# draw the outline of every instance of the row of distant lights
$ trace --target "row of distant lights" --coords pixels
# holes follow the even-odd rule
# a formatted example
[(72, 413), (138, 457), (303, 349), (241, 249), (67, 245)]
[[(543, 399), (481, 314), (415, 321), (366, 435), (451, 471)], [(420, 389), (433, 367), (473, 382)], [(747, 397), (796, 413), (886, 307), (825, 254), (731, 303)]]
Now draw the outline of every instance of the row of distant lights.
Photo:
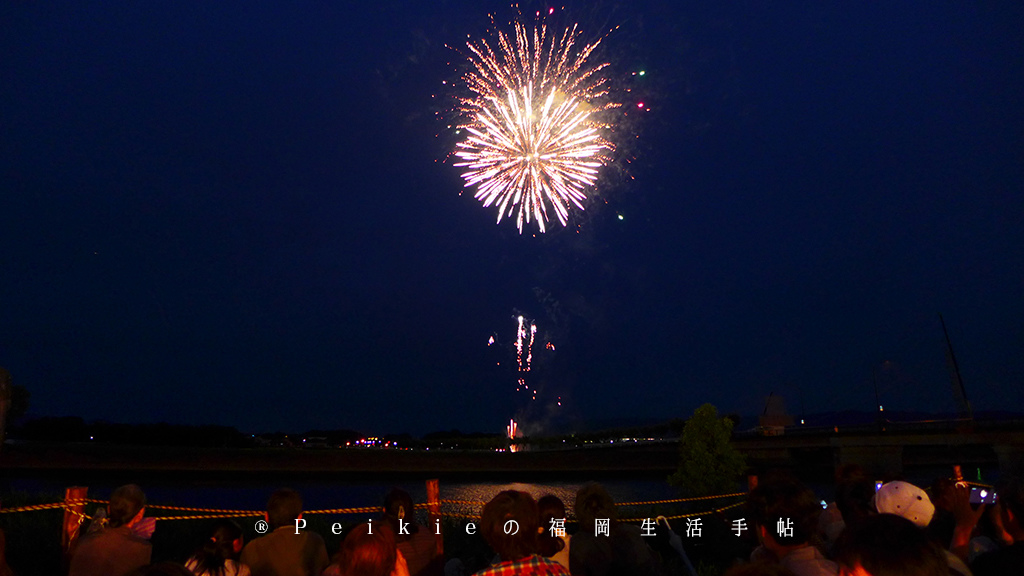
[[(643, 441), (657, 441), (660, 439), (651, 437), (645, 438), (631, 438), (625, 437), (618, 440), (618, 442), (623, 443), (628, 443), (630, 442), (635, 443)], [(599, 444), (604, 443), (604, 440), (583, 440), (583, 443), (588, 444), (592, 444), (597, 443)], [(613, 444), (617, 441), (615, 439), (611, 439), (607, 441), (609, 444)], [(563, 443), (567, 442), (564, 439)]]
[[(354, 444), (358, 446), (371, 446), (380, 445), (383, 447), (398, 447), (398, 443), (391, 441), (385, 442), (381, 445), (381, 439), (377, 438), (368, 438), (364, 440), (357, 440)], [(620, 441), (625, 442), (643, 440), (652, 441), (656, 439), (652, 438), (640, 439), (623, 438)], [(883, 405), (879, 405), (879, 411), (884, 411)], [(805, 424), (805, 420), (801, 419), (799, 424), (803, 425)], [(346, 442), (346, 446), (351, 446), (353, 442)], [(94, 440), (94, 436), (90, 436), (90, 440)], [(614, 443), (614, 440), (610, 440), (609, 443)], [(303, 443), (305, 443), (307, 439), (303, 439)], [(504, 451), (504, 449), (500, 449), (499, 451)], [(619, 219), (623, 219), (620, 215)], [(566, 443), (564, 439), (562, 443)]]
[(386, 447), (398, 447), (398, 443), (394, 441), (383, 441), (382, 439), (375, 437), (365, 438), (354, 442), (346, 442), (345, 446), (356, 446), (371, 447), (375, 446)]

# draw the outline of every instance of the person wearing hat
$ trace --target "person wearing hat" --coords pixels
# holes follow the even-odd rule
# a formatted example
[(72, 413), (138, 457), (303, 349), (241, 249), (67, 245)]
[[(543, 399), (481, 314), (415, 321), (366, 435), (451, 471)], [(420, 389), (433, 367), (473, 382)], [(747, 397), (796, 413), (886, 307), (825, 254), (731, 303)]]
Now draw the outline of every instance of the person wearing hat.
[[(875, 508), (879, 514), (892, 514), (908, 520), (923, 531), (927, 528), (935, 513), (935, 507), (927, 493), (915, 485), (901, 481), (894, 481), (882, 485), (875, 494), (874, 500)], [(972, 572), (961, 558), (954, 554), (948, 548), (942, 548), (950, 571), (963, 576), (972, 576)], [(977, 522), (977, 516), (975, 516), (971, 525), (967, 530), (968, 533)], [(962, 526), (958, 522), (958, 530), (963, 530)], [(893, 545), (900, 546), (900, 542), (894, 542)]]
[(921, 528), (926, 528), (931, 521), (934, 514), (935, 508), (926, 492), (913, 484), (901, 481), (894, 481), (882, 485), (875, 494), (875, 508), (880, 513), (894, 514), (906, 518)]

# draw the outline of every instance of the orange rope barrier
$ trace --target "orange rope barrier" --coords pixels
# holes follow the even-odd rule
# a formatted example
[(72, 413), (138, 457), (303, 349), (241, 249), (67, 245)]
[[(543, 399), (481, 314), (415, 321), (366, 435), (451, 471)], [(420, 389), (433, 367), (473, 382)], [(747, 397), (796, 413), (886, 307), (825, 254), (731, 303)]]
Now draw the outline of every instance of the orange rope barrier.
[(368, 513), (381, 512), (382, 508), (379, 506), (374, 506), (370, 507), (348, 508), (328, 509), (303, 511), (303, 514), (364, 514)]
[(677, 503), (695, 501), (699, 501), (733, 497), (741, 496), (745, 496), (748, 494), (744, 492), (710, 496), (685, 498), (680, 499), (651, 501), (631, 502), (620, 503), (616, 506), (635, 506), (659, 504)]
[(236, 513), (248, 516), (253, 515), (262, 515), (265, 511), (247, 510), (215, 509), (188, 507), (184, 507), (165, 505), (151, 505), (147, 504), (146, 509), (153, 509), (179, 511), (198, 512), (205, 512), (213, 514), (236, 514)]
[[(197, 512), (205, 513), (198, 515), (168, 516), (155, 516), (154, 519), (163, 521), (172, 520), (183, 520), (256, 517), (265, 514), (260, 510), (239, 510), (158, 505), (147, 505), (148, 509), (174, 511)], [(107, 504), (107, 500), (79, 499), (55, 503), (32, 505), (4, 509), (0, 509), (0, 514), (59, 509), (69, 510), (80, 517), (81, 522), (93, 517), (70, 509), (74, 506), (88, 503)], [(680, 499), (631, 502), (619, 503), (617, 507), (624, 507), (679, 503), (745, 496), (746, 492)], [(326, 514), (348, 515), (381, 512), (381, 506), (369, 506), (365, 507), (339, 508), (304, 511), (305, 515)], [(742, 505), (744, 501), (705, 512), (681, 514), (665, 517), (669, 519), (689, 518), (719, 512)], [(459, 506), (484, 506), (487, 502), (462, 500), (440, 499), (438, 503)], [(442, 515), (453, 518), (478, 519), (480, 516), (451, 512)], [(642, 521), (646, 518), (627, 518), (619, 521), (628, 522)], [(428, 503), (415, 504), (418, 509), (427, 509)], [(986, 485), (971, 483), (980, 486)]]
[[(743, 505), (746, 502), (738, 502), (738, 503), (708, 511), (693, 513), (681, 514), (669, 516), (665, 516), (666, 519), (678, 519), (695, 517), (709, 515), (715, 513), (717, 513)], [(651, 518), (630, 518), (628, 519), (620, 519), (621, 522), (640, 522)]]
[(264, 513), (262, 511), (257, 513), (245, 513), (227, 514), (205, 515), (183, 516), (153, 517), (156, 520), (162, 521), (169, 520), (184, 520), (207, 519), (230, 518), (258, 517), (262, 517)]

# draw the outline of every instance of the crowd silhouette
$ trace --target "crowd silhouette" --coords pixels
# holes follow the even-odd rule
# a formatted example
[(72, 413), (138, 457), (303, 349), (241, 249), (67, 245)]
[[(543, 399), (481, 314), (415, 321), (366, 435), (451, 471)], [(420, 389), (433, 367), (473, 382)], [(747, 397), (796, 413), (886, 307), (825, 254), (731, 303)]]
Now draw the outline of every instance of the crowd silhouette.
[[(69, 576), (458, 576), (479, 575), (666, 576), (707, 574), (781, 576), (853, 575), (858, 576), (1008, 576), (1024, 574), (1024, 483), (1020, 475), (1008, 475), (994, 488), (999, 498), (993, 503), (972, 503), (972, 487), (957, 479), (939, 478), (927, 489), (899, 480), (875, 484), (856, 466), (837, 470), (834, 501), (826, 504), (797, 479), (789, 475), (767, 476), (749, 493), (744, 508), (737, 508), (731, 516), (720, 512), (685, 520), (686, 530), (674, 530), (664, 518), (639, 523), (619, 520), (614, 500), (600, 484), (591, 483), (579, 489), (572, 507), (575, 519), (567, 518), (567, 505), (550, 493), (536, 500), (529, 493), (513, 490), (499, 491), (483, 508), (480, 519), (462, 526), (468, 538), (478, 538), (480, 554), (441, 553), (440, 526), (419, 524), (411, 495), (397, 488), (386, 494), (378, 517), (347, 527), (337, 550), (329, 557), (323, 536), (304, 526), (302, 496), (285, 487), (270, 494), (264, 519), (268, 532), (248, 541), (235, 521), (217, 520), (189, 556), (179, 562), (152, 562), (154, 519), (145, 516), (146, 496), (138, 485), (118, 487), (69, 552)], [(16, 575), (3, 559), (4, 538), (0, 531), (0, 576)]]

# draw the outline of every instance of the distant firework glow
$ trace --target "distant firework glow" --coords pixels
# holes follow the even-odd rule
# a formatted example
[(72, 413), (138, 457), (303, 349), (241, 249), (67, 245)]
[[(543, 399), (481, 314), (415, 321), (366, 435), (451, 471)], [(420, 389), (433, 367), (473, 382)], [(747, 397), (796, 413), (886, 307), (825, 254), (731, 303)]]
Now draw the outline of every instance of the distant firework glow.
[(565, 227), (571, 205), (584, 210), (585, 191), (596, 183), (599, 169), (609, 163), (613, 145), (603, 136), (612, 126), (600, 120), (601, 112), (621, 106), (609, 99), (609, 82), (601, 73), (609, 64), (590, 64), (588, 60), (601, 41), (577, 46), (582, 33), (574, 26), (559, 33), (550, 31), (545, 23), (536, 25), (531, 29), (516, 21), (513, 35), (498, 31), (496, 51), (486, 39), (467, 43), (471, 69), (462, 76), (471, 95), (458, 98), (462, 123), (456, 128), (469, 134), (455, 146), (456, 166), (464, 168), (465, 187), (476, 187), (475, 197), (486, 207), (498, 205), (498, 220), (514, 215), (521, 234), (525, 223), (534, 222), (543, 233), (551, 210)]
[(508, 426), (506, 428), (506, 434), (511, 442), (509, 446), (509, 452), (519, 452), (519, 446), (514, 443), (516, 438), (518, 434), (518, 424), (514, 419), (510, 419)]

